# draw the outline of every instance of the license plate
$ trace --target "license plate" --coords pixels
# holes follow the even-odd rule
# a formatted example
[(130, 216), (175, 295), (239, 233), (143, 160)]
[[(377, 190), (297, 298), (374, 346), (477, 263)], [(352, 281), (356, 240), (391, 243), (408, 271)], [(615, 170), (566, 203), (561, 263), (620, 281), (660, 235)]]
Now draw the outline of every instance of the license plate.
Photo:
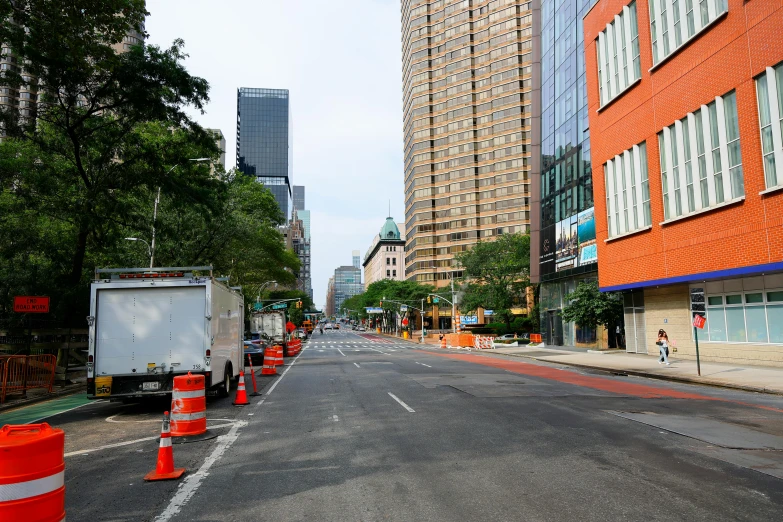
[(160, 382), (144, 382), (143, 385), (143, 391), (149, 391), (158, 390), (160, 386)]

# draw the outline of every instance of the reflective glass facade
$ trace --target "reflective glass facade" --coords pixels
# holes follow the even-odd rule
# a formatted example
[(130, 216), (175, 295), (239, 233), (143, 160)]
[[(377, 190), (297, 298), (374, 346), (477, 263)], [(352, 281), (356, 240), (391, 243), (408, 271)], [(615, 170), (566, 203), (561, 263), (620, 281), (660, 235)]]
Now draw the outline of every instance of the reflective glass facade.
[(289, 94), (289, 90), (256, 88), (239, 88), (237, 92), (237, 137), (236, 154), (237, 168), (243, 173), (254, 177), (272, 191), (285, 218), (290, 220), (292, 208), (292, 139)]
[(540, 235), (541, 329), (548, 344), (561, 345), (591, 344), (595, 342), (595, 331), (583, 329), (561, 321), (559, 312), (568, 293), (574, 290), (580, 279), (597, 279), (597, 259), (585, 72), (585, 63), (582, 18), (597, 0), (541, 0), (541, 209)]
[(361, 279), (361, 269), (354, 266), (341, 266), (336, 269), (334, 275), (334, 313), (339, 314), (344, 301), (353, 296), (363, 292), (364, 288)]
[(305, 186), (293, 186), (293, 198), (294, 208), (299, 211), (305, 210)]

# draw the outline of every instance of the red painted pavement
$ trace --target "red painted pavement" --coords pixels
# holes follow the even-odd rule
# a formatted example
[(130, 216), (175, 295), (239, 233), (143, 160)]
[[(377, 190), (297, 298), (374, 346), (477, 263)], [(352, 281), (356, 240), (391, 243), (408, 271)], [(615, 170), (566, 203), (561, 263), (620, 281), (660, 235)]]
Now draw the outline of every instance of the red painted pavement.
[(393, 341), (384, 338), (377, 335), (371, 334), (357, 334), (360, 336), (366, 339), (376, 343), (389, 344), (393, 344)]
[(783, 413), (783, 410), (761, 405), (729, 400), (697, 394), (639, 384), (629, 383), (606, 378), (582, 375), (573, 371), (560, 369), (527, 363), (467, 354), (446, 354), (421, 351), (432, 355), (497, 368), (515, 373), (604, 391), (643, 398), (668, 398), (704, 400), (726, 402)]

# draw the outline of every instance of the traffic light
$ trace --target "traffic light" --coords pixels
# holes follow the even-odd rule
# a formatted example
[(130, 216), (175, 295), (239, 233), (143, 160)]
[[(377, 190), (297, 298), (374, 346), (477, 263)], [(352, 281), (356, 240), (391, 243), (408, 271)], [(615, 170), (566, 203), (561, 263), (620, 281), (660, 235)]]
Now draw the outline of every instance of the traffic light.
[(432, 303), (432, 299), (431, 296), (427, 296), (427, 303), (430, 304)]
[(302, 301), (300, 300), (301, 301), (297, 301), (296, 306), (296, 308), (301, 309), (302, 307)]

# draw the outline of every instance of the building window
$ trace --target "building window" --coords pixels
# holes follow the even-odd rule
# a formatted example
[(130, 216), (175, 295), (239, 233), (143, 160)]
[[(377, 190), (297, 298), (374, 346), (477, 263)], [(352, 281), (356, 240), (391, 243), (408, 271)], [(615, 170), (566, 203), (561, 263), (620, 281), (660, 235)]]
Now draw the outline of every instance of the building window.
[(616, 156), (604, 165), (604, 169), (607, 199), (607, 214), (610, 238), (645, 228), (651, 225), (650, 198), (647, 163), (646, 144), (642, 142)]
[(393, 258), (392, 261), (392, 265), (396, 266), (397, 262), (396, 264), (396, 258)]
[(652, 46), (653, 54), (653, 63), (658, 64), (673, 52), (694, 37), (719, 16), (728, 11), (728, 0), (650, 0), (649, 4)]
[(722, 97), (718, 97), (712, 102), (662, 130), (658, 135), (664, 211), (664, 219), (669, 220), (744, 197), (744, 182), (736, 101), (736, 95), (734, 91)]
[(707, 321), (705, 331), (708, 341), (717, 342), (744, 343), (770, 343), (779, 344), (783, 343), (783, 289), (739, 292), (707, 295)]
[(390, 270), (387, 270), (386, 272), (386, 276), (387, 278), (390, 277)]
[(773, 67), (767, 67), (765, 73), (757, 78), (756, 82), (761, 134), (762, 150), (766, 185), (767, 189), (783, 185), (783, 63)]
[(387, 257), (386, 260), (386, 264), (389, 265), (390, 265), (390, 258)]
[(393, 277), (397, 277), (397, 271), (395, 270), (393, 270)]
[(624, 7), (621, 13), (615, 16), (613, 22), (606, 25), (606, 29), (599, 34), (597, 47), (599, 82), (601, 105), (605, 105), (621, 93), (630, 85), (641, 77), (640, 52), (638, 36), (638, 27), (636, 5), (633, 1), (630, 5)]

